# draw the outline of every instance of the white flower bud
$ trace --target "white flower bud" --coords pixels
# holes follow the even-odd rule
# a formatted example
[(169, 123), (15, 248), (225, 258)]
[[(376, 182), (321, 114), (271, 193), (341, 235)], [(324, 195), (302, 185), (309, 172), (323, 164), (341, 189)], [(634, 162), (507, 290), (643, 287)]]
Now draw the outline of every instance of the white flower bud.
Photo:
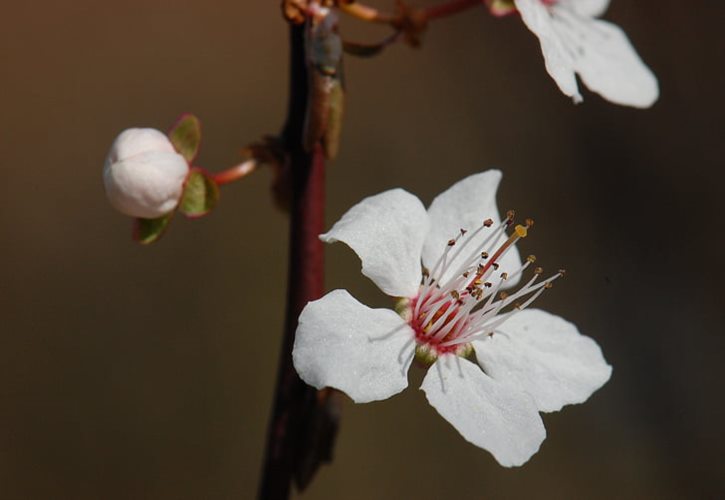
[(105, 163), (103, 176), (106, 193), (112, 206), (124, 214), (134, 217), (147, 218), (156, 218), (171, 212), (177, 205), (182, 194), (183, 185), (189, 171), (189, 166), (184, 157), (178, 154), (165, 134), (155, 129), (147, 128), (134, 128), (123, 131), (114, 141)]

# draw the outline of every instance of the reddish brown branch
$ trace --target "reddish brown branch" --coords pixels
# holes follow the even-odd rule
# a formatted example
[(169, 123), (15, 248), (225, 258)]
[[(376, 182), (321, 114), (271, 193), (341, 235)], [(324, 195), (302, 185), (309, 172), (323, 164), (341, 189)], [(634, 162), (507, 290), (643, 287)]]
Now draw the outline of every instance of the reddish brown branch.
[(291, 190), (290, 246), (286, 318), (279, 362), (279, 368), (273, 409), (268, 430), (266, 452), (258, 498), (265, 500), (281, 500), (288, 499), (293, 478), (304, 488), (321, 462), (328, 461), (337, 426), (334, 405), (331, 413), (329, 392), (319, 392), (303, 383), (295, 372), (292, 362), (292, 350), (298, 315), (308, 302), (322, 296), (324, 284), (323, 249), (318, 236), (324, 230), (325, 164), (323, 151), (318, 143), (310, 153), (304, 150), (302, 144), (304, 119), (306, 110), (308, 82), (305, 61), (303, 26), (291, 25), (290, 30), (291, 56), (290, 95), (287, 121), (282, 137), (289, 161)]

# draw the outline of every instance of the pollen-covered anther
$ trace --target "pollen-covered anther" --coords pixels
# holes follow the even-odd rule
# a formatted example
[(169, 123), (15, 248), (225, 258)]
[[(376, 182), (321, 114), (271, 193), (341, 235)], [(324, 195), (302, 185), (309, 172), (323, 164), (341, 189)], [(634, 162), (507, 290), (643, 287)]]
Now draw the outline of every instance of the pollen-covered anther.
[(492, 226), (493, 224), (493, 220), (489, 218), (485, 220), (484, 219), (483, 226), (487, 228)]
[(543, 273), (543, 268), (541, 267), (536, 267), (534, 270), (534, 274), (539, 275)]
[(529, 255), (526, 260), (531, 264), (535, 263), (536, 261), (536, 256), (534, 255)]

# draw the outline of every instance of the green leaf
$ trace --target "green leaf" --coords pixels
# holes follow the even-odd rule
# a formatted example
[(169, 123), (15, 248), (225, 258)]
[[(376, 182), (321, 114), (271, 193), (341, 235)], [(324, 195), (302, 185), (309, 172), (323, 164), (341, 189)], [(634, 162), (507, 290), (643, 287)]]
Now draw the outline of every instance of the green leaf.
[(194, 218), (203, 216), (210, 212), (216, 205), (219, 198), (219, 190), (217, 185), (206, 172), (197, 167), (192, 167), (185, 184), (184, 189), (179, 205), (179, 211), (188, 217)]
[(173, 211), (169, 214), (153, 219), (136, 218), (134, 221), (132, 236), (135, 241), (144, 245), (152, 243), (159, 239), (163, 234), (167, 228), (170, 221), (173, 215)]
[(180, 116), (169, 132), (168, 136), (177, 151), (190, 163), (196, 158), (201, 140), (201, 127), (199, 119), (193, 114), (186, 113)]

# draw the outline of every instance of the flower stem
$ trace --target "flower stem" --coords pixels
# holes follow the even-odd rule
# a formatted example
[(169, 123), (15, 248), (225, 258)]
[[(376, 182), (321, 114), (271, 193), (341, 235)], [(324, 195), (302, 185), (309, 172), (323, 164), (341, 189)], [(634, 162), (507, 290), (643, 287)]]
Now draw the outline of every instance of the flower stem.
[(428, 20), (437, 19), (450, 16), (471, 8), (482, 4), (482, 0), (452, 0), (443, 3), (422, 9), (422, 13), (427, 21)]
[(324, 231), (325, 180), (324, 176), (325, 162), (322, 147), (318, 143), (311, 152), (304, 150), (302, 140), (308, 93), (308, 85), (304, 45), (304, 26), (290, 25), (290, 94), (287, 120), (282, 138), (289, 159), (291, 191), (290, 245), (286, 315), (272, 414), (269, 424), (264, 462), (258, 498), (264, 500), (283, 500), (289, 498), (292, 480), (296, 481), (298, 488), (304, 488), (320, 464), (328, 460), (337, 428), (336, 397), (329, 391), (318, 391), (301, 381), (292, 364), (292, 351), (299, 314), (308, 302), (321, 297), (324, 287), (323, 247), (318, 235)]
[(253, 172), (257, 166), (257, 160), (251, 159), (244, 162), (217, 173), (214, 173), (210, 175), (213, 181), (218, 185), (222, 185), (230, 183), (240, 179)]

